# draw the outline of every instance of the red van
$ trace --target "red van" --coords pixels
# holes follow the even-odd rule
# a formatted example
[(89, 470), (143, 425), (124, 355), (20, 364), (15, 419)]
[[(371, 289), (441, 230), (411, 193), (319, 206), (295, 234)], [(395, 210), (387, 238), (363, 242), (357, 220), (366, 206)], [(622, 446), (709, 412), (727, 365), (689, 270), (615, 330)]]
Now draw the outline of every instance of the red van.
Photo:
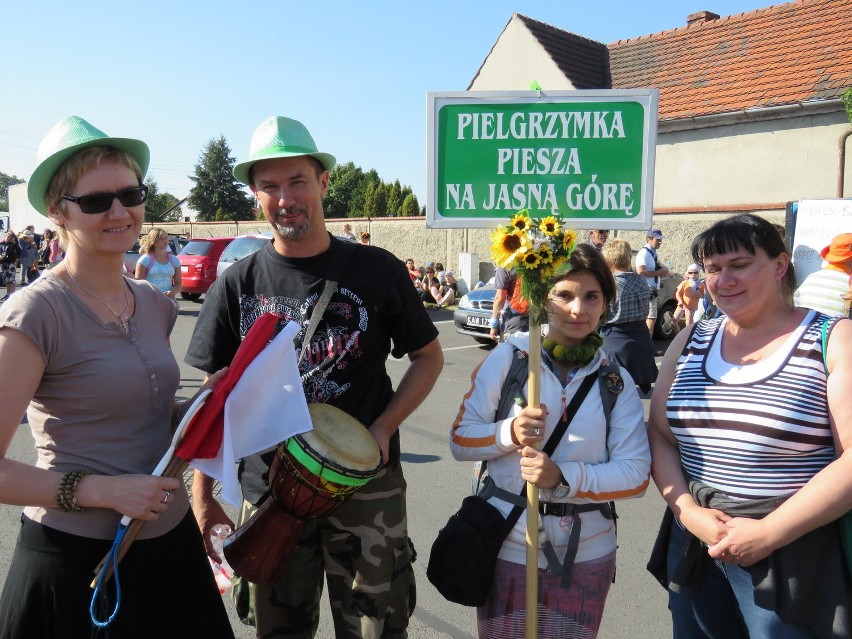
[(177, 256), (181, 264), (182, 288), (181, 296), (184, 300), (197, 301), (203, 293), (207, 291), (217, 277), (217, 266), (220, 256), (229, 243), (235, 238), (232, 237), (217, 237), (213, 238), (199, 238), (191, 239)]

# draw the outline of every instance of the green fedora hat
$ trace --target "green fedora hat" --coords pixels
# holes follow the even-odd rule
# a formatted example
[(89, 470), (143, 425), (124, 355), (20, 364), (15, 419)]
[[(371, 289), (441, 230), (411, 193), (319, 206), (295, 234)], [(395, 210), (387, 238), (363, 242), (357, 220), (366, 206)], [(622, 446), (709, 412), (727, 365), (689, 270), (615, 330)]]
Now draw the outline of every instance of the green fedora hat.
[(336, 163), (335, 157), (326, 153), (319, 152), (311, 135), (303, 124), (296, 120), (281, 116), (273, 116), (264, 121), (255, 131), (251, 140), (248, 159), (235, 165), (233, 169), (233, 175), (239, 181), (245, 184), (250, 184), (250, 169), (254, 163), (261, 160), (290, 157), (307, 156), (313, 157), (319, 161), (327, 171), (331, 171)]
[(38, 147), (37, 154), (38, 164), (28, 183), (28, 198), (33, 207), (44, 216), (48, 213), (45, 199), (51, 180), (61, 165), (73, 155), (87, 148), (99, 146), (110, 146), (126, 151), (136, 160), (143, 176), (147, 173), (150, 159), (150, 151), (145, 143), (137, 139), (111, 137), (78, 116), (67, 116), (58, 122), (47, 134)]

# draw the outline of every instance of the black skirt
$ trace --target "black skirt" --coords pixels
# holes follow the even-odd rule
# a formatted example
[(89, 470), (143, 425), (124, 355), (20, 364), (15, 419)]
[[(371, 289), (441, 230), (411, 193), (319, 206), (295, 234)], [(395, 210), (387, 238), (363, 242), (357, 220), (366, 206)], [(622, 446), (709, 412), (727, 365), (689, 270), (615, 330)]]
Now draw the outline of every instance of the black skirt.
[[(22, 517), (22, 526), (0, 600), (0, 639), (82, 639), (91, 638), (138, 639), (163, 638), (234, 639), (234, 634), (205, 553), (200, 534), (192, 513), (188, 514), (171, 532), (156, 538), (136, 541), (120, 563), (118, 573), (121, 587), (120, 608), (109, 628), (99, 629), (90, 622), (89, 607), (93, 592), (89, 585), (94, 576), (94, 570), (111, 545), (110, 541), (87, 538), (58, 531)], [(112, 578), (99, 607), (99, 619), (108, 617), (115, 604), (115, 582)]]
[(654, 357), (654, 346), (644, 319), (639, 321), (604, 325), (601, 329), (601, 334), (604, 338), (603, 349), (610, 361), (626, 369), (637, 386), (648, 386), (655, 381), (657, 374), (657, 369)]

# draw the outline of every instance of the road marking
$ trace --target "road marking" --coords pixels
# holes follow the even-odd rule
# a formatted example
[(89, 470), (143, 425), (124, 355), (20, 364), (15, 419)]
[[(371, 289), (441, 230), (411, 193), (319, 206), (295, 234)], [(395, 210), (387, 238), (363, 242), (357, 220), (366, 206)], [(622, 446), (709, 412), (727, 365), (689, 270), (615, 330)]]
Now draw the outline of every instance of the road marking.
[[(456, 347), (442, 348), (442, 352), (447, 352), (451, 351), (468, 349), (475, 348), (480, 348), (485, 345), (477, 344), (473, 344), (468, 346), (462, 346)], [(402, 363), (408, 365), (410, 362), (406, 359), (402, 358), (398, 359), (393, 356), (394, 355), (389, 354), (387, 358), (387, 362), (397, 362)]]
[(471, 344), (473, 345), (454, 347), (442, 348), (442, 352), (446, 352), (450, 351), (467, 349), (474, 348), (481, 348), (485, 344)]

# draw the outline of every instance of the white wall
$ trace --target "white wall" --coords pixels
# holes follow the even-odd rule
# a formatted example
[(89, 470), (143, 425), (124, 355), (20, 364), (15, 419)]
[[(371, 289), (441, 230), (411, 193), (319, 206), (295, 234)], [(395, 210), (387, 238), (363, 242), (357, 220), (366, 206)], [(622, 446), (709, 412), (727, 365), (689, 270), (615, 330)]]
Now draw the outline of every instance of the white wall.
[[(838, 139), (851, 126), (843, 112), (739, 124), (661, 134), (657, 138), (654, 208), (720, 207), (748, 204), (780, 203), (805, 198), (835, 198), (838, 170)], [(852, 196), (852, 144), (848, 146), (844, 190), (847, 196)]]
[(536, 80), (543, 90), (571, 90), (576, 89), (559, 69), (526, 27), (517, 17), (513, 17), (488, 55), (471, 86), (471, 90), (480, 91), (503, 90), (528, 90), (531, 83)]

